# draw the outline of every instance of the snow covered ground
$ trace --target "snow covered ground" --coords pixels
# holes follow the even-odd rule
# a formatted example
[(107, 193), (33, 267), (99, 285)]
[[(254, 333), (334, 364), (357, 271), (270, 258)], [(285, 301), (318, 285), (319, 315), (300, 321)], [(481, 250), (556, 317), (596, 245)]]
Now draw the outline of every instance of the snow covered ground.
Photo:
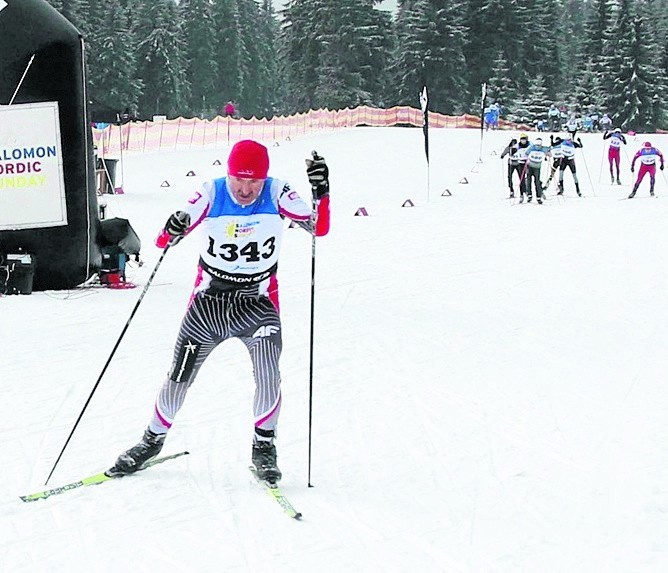
[[(108, 215), (127, 218), (144, 241), (142, 265), (127, 269), (136, 290), (89, 289), (0, 298), (0, 454), (0, 571), (8, 573), (81, 571), (270, 572), (656, 572), (668, 570), (668, 394), (666, 387), (668, 328), (668, 183), (659, 173), (656, 199), (648, 199), (647, 180), (634, 201), (620, 201), (631, 188), (610, 186), (603, 162), (604, 143), (600, 135), (582, 135), (585, 149), (576, 156), (585, 199), (577, 199), (568, 173), (566, 198), (558, 199), (551, 188), (545, 205), (517, 205), (506, 199), (504, 164), (497, 155), (511, 133), (486, 133), (481, 155), (479, 131), (432, 130), (429, 201), (421, 130), (359, 128), (286, 142), (270, 149), (273, 174), (287, 179), (308, 196), (303, 160), (315, 147), (331, 167), (332, 229), (317, 245), (316, 311), (312, 488), (307, 488), (310, 237), (299, 229), (286, 229), (279, 275), (284, 335), (282, 366), (284, 399), (278, 447), (284, 490), (305, 519), (291, 521), (252, 480), (247, 468), (250, 456), (252, 379), (247, 351), (237, 340), (223, 344), (204, 366), (166, 442), (165, 454), (187, 449), (191, 454), (137, 475), (27, 505), (17, 497), (40, 489), (161, 253), (151, 245), (156, 232), (202, 177), (223, 175), (226, 149), (124, 158), (125, 195), (108, 196)], [(172, 347), (194, 277), (197, 241), (186, 240), (168, 253), (49, 485), (55, 487), (100, 471), (141, 436), (171, 357)], [(623, 182), (630, 183), (629, 158), (645, 139), (638, 136), (623, 153)], [(668, 136), (652, 136), (651, 141), (668, 153)], [(352, 216), (359, 207), (366, 207), (369, 217)], [(416, 207), (400, 207), (409, 198)]]

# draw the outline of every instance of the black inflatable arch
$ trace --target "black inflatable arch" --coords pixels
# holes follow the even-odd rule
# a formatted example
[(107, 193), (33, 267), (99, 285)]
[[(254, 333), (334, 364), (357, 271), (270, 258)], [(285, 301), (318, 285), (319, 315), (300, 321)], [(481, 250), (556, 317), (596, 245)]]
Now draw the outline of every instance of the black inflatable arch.
[(100, 265), (101, 257), (97, 239), (99, 229), (91, 131), (87, 119), (84, 67), (83, 40), (76, 28), (44, 0), (4, 0), (0, 6), (0, 105), (58, 101), (66, 201), (67, 225), (42, 228), (0, 231), (0, 248), (8, 254), (21, 249), (34, 255), (37, 263), (33, 286), (34, 290), (59, 289), (71, 288), (85, 281)]

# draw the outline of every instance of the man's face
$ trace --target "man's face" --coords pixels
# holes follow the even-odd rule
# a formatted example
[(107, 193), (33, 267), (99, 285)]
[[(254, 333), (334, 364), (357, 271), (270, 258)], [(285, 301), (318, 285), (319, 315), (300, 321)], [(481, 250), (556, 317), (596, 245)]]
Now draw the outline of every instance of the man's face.
[(228, 175), (228, 180), (231, 192), (236, 201), (243, 206), (252, 204), (258, 197), (264, 185), (265, 179), (251, 179), (241, 178), (230, 175)]

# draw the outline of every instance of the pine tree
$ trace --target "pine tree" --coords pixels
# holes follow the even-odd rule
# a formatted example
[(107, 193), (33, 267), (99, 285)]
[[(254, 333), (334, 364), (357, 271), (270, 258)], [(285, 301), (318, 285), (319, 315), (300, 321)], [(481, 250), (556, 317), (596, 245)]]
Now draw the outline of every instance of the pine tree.
[(594, 64), (591, 62), (587, 62), (585, 67), (574, 80), (573, 87), (569, 92), (567, 100), (571, 106), (585, 113), (597, 112), (603, 108), (604, 104), (604, 100), (600, 76), (594, 72)]
[(487, 86), (488, 92), (488, 101), (492, 102), (498, 102), (503, 108), (506, 113), (512, 113), (512, 107), (508, 105), (517, 97), (517, 91), (512, 81), (510, 69), (503, 51), (499, 51), (491, 72), (491, 76)]
[(284, 69), (281, 65), (277, 55), (280, 27), (273, 8), (272, 0), (264, 0), (260, 9), (260, 20), (259, 24), (260, 34), (260, 41), (264, 51), (262, 58), (263, 67), (260, 80), (260, 115), (269, 118), (281, 109), (281, 103), (285, 95), (285, 80)]
[(580, 0), (561, 0), (553, 22), (555, 30), (559, 39), (556, 46), (557, 52), (557, 60), (560, 66), (559, 75), (559, 84), (555, 86), (555, 97), (564, 92), (568, 92), (574, 87), (579, 74), (583, 71), (584, 65), (591, 63), (587, 60), (581, 64), (581, 54), (585, 38), (585, 23), (587, 15), (587, 3)]
[(429, 48), (423, 33), (429, 24), (428, 16), (429, 10), (428, 2), (424, 0), (417, 0), (413, 2), (400, 2), (397, 20), (397, 36), (396, 51), (392, 58), (391, 73), (394, 86), (394, 98), (398, 105), (409, 105), (417, 108), (419, 102), (418, 97), (423, 85), (428, 81), (423, 68), (424, 55)]
[(462, 12), (462, 2), (454, 0), (432, 0), (427, 10), (427, 19), (432, 24), (425, 29), (425, 41), (429, 47), (424, 56), (424, 71), (430, 90), (431, 109), (446, 114), (461, 114), (465, 109), (468, 88), (467, 81), (467, 68), (464, 52), (466, 45), (466, 30), (463, 25)]
[(615, 68), (616, 64), (613, 60), (615, 56), (615, 37), (612, 30), (616, 17), (615, 6), (612, 0), (592, 0), (590, 13), (585, 23), (582, 50), (579, 65), (580, 69), (584, 68), (589, 61), (592, 65), (592, 70), (599, 78), (605, 94), (605, 107), (609, 108), (611, 104), (608, 97), (612, 92), (612, 83), (608, 71)]
[(336, 108), (374, 103), (379, 96), (373, 92), (384, 83), (378, 79), (380, 71), (372, 68), (384, 61), (383, 47), (387, 42), (383, 35), (388, 26), (379, 25), (379, 16), (372, 11), (375, 0), (340, 0), (336, 2), (329, 0), (291, 0), (283, 13), (283, 32), (281, 36), (282, 54), (289, 62), (290, 104), (302, 111), (309, 108), (330, 107)]
[(635, 13), (631, 6), (631, 0), (621, 0), (619, 16), (615, 25), (613, 33), (617, 39), (615, 57), (618, 64), (612, 70), (613, 85), (611, 101), (614, 121), (624, 129), (631, 128), (637, 131), (645, 131), (655, 129), (662, 113), (658, 104), (660, 95), (663, 90), (663, 77), (658, 66), (654, 62), (654, 54), (649, 38), (647, 21), (643, 15)]
[(539, 74), (529, 82), (525, 108), (531, 121), (543, 119), (547, 119), (547, 111), (549, 107), (547, 91), (543, 74)]
[(163, 114), (173, 117), (181, 115), (187, 106), (189, 88), (186, 75), (185, 44), (179, 13), (174, 0), (157, 0), (149, 3), (137, 3), (134, 8), (136, 18), (138, 77), (144, 81), (145, 89), (138, 102), (140, 112), (144, 115)]
[(192, 115), (211, 114), (209, 107), (212, 103), (211, 97), (214, 93), (215, 85), (215, 79), (218, 73), (218, 62), (212, 49), (217, 33), (217, 28), (212, 17), (212, 7), (209, 0), (181, 0), (179, 7), (180, 17), (182, 18), (185, 43), (185, 51), (184, 56), (187, 62), (186, 76), (191, 87), (188, 105), (188, 110)]
[(468, 42), (464, 53), (469, 70), (469, 87), (472, 94), (478, 93), (481, 84), (489, 81), (493, 74), (494, 64), (499, 52), (503, 51), (509, 64), (512, 82), (519, 83), (524, 79), (527, 46), (530, 40), (526, 37), (533, 31), (533, 23), (527, 22), (523, 15), (526, 10), (522, 0), (468, 0), (463, 9), (465, 26), (468, 31)]
[(668, 127), (668, 0), (641, 0), (637, 2), (637, 14), (642, 17), (644, 25), (643, 41), (645, 40), (646, 51), (650, 56), (645, 64), (647, 66), (651, 97), (651, 110), (648, 126), (653, 129)]
[(134, 47), (128, 40), (131, 36), (128, 14), (122, 7), (119, 0), (107, 0), (101, 9), (91, 21), (95, 22), (95, 33), (91, 35), (93, 44), (91, 56), (88, 61), (89, 96), (92, 101), (119, 112), (128, 108), (132, 114), (136, 113), (138, 101), (143, 89), (143, 82), (135, 76), (137, 62)]

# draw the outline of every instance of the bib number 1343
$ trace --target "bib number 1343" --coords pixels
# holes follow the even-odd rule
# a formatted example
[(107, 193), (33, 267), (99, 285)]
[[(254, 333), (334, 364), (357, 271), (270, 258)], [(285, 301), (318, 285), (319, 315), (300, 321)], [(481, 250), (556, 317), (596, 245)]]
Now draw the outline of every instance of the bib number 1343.
[(217, 256), (228, 262), (232, 262), (242, 258), (247, 262), (257, 262), (263, 259), (268, 259), (275, 253), (275, 237), (270, 237), (260, 245), (254, 241), (246, 243), (243, 247), (239, 248), (239, 245), (232, 243), (226, 243), (218, 245), (216, 253), (216, 245), (214, 239), (209, 236), (209, 246), (207, 250), (208, 254), (214, 257)]

